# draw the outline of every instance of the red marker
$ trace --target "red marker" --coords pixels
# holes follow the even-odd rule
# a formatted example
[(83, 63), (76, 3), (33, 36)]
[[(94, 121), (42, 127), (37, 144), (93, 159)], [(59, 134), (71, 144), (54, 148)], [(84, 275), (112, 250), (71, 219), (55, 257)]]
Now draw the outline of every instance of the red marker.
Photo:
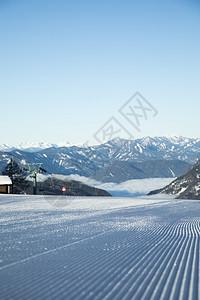
[(64, 197), (65, 195), (66, 188), (64, 187), (62, 188), (63, 194)]

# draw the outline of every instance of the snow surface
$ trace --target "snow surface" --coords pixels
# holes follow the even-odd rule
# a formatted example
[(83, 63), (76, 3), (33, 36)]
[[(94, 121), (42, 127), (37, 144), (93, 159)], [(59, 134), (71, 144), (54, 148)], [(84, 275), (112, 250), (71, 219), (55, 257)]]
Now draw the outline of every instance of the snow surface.
[(135, 299), (185, 299), (193, 300), (200, 299), (200, 268), (199, 264), (200, 208), (200, 202), (189, 200), (175, 200), (171, 197), (157, 196), (135, 198), (79, 197), (52, 197), (0, 195), (1, 226), (0, 249), (0, 291), (1, 299)]

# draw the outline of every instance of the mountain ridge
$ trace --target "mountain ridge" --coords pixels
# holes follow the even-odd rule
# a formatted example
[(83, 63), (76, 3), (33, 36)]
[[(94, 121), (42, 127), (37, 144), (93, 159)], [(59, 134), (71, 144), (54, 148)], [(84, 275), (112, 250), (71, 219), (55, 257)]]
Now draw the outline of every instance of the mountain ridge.
[(114, 146), (122, 146), (128, 142), (129, 143), (141, 143), (143, 146), (157, 142), (160, 140), (163, 142), (163, 141), (170, 142), (173, 144), (180, 144), (185, 145), (189, 142), (190, 143), (195, 143), (200, 142), (200, 138), (190, 138), (177, 135), (164, 135), (162, 136), (154, 136), (156, 137), (145, 136), (145, 137), (132, 140), (129, 140), (121, 138), (117, 138), (101, 144), (86, 146), (85, 144), (77, 143), (71, 143), (67, 141), (62, 141), (57, 143), (53, 143), (44, 141), (36, 142), (23, 142), (15, 146), (11, 145), (5, 143), (5, 144), (0, 145), (0, 151), (4, 151), (9, 152), (16, 150), (18, 150), (30, 152), (38, 152), (42, 150), (54, 147), (54, 148), (67, 147), (74, 147), (72, 146), (86, 148), (94, 147), (102, 145), (105, 145), (109, 143)]
[[(153, 162), (158, 161), (169, 161), (168, 165), (165, 165), (166, 175), (170, 172), (172, 161), (177, 161), (176, 168), (171, 171), (174, 172), (174, 177), (179, 176), (181, 171), (185, 171), (200, 158), (200, 139), (192, 139), (174, 136), (169, 138), (167, 137), (145, 137), (141, 139), (133, 140), (126, 140), (118, 138), (99, 145), (89, 146), (79, 146), (73, 145), (61, 147), (53, 147), (42, 149), (33, 152), (16, 149), (12, 151), (0, 151), (0, 168), (2, 171), (12, 156), (21, 166), (25, 167), (29, 163), (43, 163), (43, 167), (50, 173), (64, 174), (65, 175), (75, 174), (92, 178), (95, 178), (98, 173), (107, 168), (120, 162), (123, 162), (124, 168), (126, 163), (144, 163), (143, 170), (147, 169), (147, 165), (151, 164), (152, 174), (155, 174), (153, 167)], [(160, 172), (156, 173), (155, 177), (162, 177), (162, 167), (160, 163)], [(189, 164), (183, 170), (181, 161)], [(130, 176), (133, 178), (134, 171)], [(122, 180), (118, 177), (117, 182)], [(152, 177), (150, 173), (148, 176)]]

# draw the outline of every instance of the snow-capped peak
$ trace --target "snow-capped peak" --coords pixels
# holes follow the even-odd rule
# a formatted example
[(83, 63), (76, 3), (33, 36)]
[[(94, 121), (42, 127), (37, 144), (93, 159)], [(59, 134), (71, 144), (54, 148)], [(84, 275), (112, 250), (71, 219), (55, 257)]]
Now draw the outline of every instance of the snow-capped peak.
[(66, 141), (63, 141), (56, 144), (57, 143), (51, 143), (44, 141), (40, 142), (23, 142), (15, 146), (7, 145), (9, 144), (4, 144), (0, 146), (0, 151), (5, 151), (9, 152), (18, 149), (16, 150), (20, 150), (30, 152), (38, 152), (38, 151), (53, 147), (55, 148), (64, 147), (68, 147), (73, 145)]
[(151, 139), (148, 135), (147, 137), (144, 137), (141, 142), (142, 145), (145, 146), (149, 145), (151, 143)]
[(12, 146), (7, 144), (2, 144), (4, 145), (0, 145), (0, 151), (11, 151), (15, 149), (16, 148)]
[(189, 139), (189, 138), (181, 136), (174, 134), (170, 134), (172, 135), (165, 135), (163, 136), (171, 142), (175, 144), (179, 144), (180, 142), (183, 143), (188, 143)]
[(52, 144), (44, 141), (45, 142), (24, 142), (20, 144), (16, 147), (17, 149), (31, 152), (35, 152), (40, 150), (52, 147)]

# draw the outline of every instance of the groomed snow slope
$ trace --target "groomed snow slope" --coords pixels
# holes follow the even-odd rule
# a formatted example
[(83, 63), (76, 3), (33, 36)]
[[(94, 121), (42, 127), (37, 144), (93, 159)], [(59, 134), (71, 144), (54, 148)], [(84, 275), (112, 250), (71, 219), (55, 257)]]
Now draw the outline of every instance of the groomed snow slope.
[(1, 228), (0, 261), (0, 294), (2, 300), (11, 299), (77, 299), (175, 299), (200, 299), (199, 239), (200, 233), (200, 201), (175, 200), (168, 197), (160, 199), (160, 196), (136, 198), (63, 198), (56, 199), (49, 197), (0, 195)]

